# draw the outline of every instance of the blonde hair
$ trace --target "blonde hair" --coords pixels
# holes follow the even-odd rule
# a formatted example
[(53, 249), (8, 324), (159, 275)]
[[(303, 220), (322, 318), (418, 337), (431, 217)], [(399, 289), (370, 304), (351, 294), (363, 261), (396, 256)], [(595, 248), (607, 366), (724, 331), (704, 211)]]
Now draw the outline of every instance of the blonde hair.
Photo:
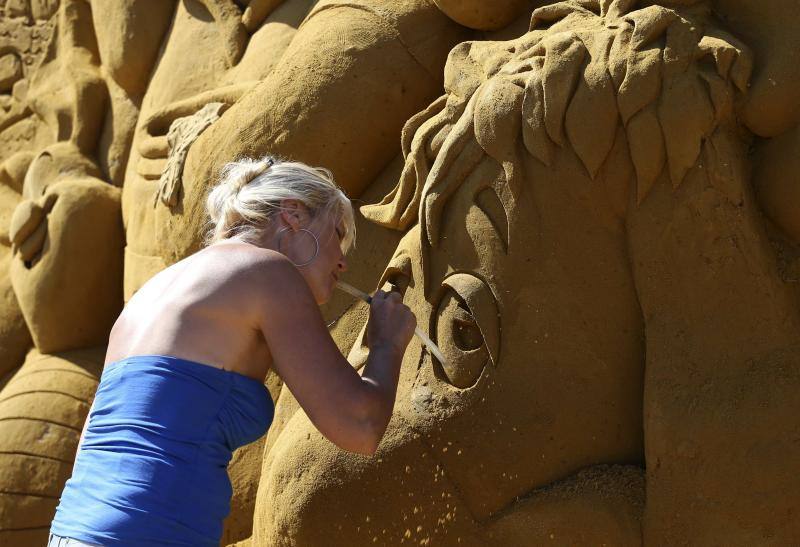
[(352, 205), (340, 187), (335, 183), (331, 172), (323, 168), (314, 168), (302, 163), (266, 156), (260, 159), (245, 158), (229, 163), (223, 168), (220, 181), (209, 193), (205, 204), (210, 218), (206, 239), (206, 245), (234, 237), (251, 242), (272, 220), (273, 215), (281, 211), (281, 201), (286, 200), (297, 200), (307, 207), (313, 221), (329, 215), (342, 220), (345, 232), (342, 238), (342, 250), (346, 253), (355, 243), (355, 226)]

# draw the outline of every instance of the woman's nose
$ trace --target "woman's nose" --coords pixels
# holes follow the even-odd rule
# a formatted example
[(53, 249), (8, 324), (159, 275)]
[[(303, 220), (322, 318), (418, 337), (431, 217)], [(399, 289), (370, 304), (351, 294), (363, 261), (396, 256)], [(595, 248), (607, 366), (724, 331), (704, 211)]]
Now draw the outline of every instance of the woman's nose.
[(346, 272), (348, 269), (347, 261), (345, 257), (343, 255), (339, 260), (338, 264), (338, 268), (340, 272)]

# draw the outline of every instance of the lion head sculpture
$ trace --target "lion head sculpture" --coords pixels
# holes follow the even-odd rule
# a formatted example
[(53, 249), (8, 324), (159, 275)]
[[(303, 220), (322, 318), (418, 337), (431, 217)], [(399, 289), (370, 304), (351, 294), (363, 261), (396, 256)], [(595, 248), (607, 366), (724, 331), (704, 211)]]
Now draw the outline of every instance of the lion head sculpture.
[[(706, 6), (671, 8), (652, 4), (635, 10), (635, 0), (574, 0), (536, 9), (528, 34), (507, 42), (464, 42), (451, 51), (445, 70), (445, 95), (407, 122), (401, 140), (406, 163), (397, 187), (379, 204), (361, 208), (364, 215), (380, 225), (406, 231), (380, 283), (394, 285), (443, 351), (447, 363), (440, 363), (413, 341), (403, 363), (394, 415), (377, 458), (368, 460), (339, 451), (321, 437), (301, 411), (271, 431), (256, 507), (255, 538), (270, 544), (383, 543), (528, 545), (555, 539), (563, 543), (639, 544), (641, 537), (645, 452), (643, 409), (648, 322), (630, 230), (631, 216), (643, 212), (650, 195), (706, 184), (736, 207), (747, 200), (743, 157), (748, 137), (737, 124), (736, 107), (747, 87), (753, 61), (747, 47), (715, 25)], [(369, 353), (361, 335), (349, 357), (360, 367)]]

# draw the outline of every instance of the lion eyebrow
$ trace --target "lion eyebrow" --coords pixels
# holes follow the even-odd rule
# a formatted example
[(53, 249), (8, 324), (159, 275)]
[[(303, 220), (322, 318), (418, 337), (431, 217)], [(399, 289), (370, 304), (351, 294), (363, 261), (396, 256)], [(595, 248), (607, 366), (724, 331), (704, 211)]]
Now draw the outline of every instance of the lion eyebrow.
[(499, 197), (493, 187), (487, 186), (478, 191), (474, 198), (474, 202), (478, 207), (488, 218), (495, 232), (503, 247), (503, 250), (507, 255), (509, 242), (509, 235), (508, 216), (504, 207)]

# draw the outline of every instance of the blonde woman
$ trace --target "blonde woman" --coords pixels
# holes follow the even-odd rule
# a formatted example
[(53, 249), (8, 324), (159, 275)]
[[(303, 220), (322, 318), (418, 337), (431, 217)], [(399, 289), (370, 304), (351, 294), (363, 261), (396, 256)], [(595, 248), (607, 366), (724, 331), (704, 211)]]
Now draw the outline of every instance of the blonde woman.
[(368, 329), (370, 356), (361, 376), (346, 362), (326, 329), (318, 306), (329, 300), (339, 276), (347, 269), (345, 254), (356, 237), (351, 204), (326, 170), (268, 158), (230, 163), (206, 200), (211, 225), (206, 248), (158, 273), (133, 296), (111, 330), (104, 371), (83, 432), (72, 477), (67, 481), (51, 529), (50, 545), (154, 546), (159, 545), (219, 546), (223, 520), (229, 510), (231, 487), (226, 470), (232, 451), (263, 436), (273, 419), (273, 404), (263, 383), (270, 367), (277, 372), (320, 432), (344, 450), (373, 455), (391, 417), (402, 357), (415, 328), (415, 318), (396, 293), (378, 292), (372, 301)]

